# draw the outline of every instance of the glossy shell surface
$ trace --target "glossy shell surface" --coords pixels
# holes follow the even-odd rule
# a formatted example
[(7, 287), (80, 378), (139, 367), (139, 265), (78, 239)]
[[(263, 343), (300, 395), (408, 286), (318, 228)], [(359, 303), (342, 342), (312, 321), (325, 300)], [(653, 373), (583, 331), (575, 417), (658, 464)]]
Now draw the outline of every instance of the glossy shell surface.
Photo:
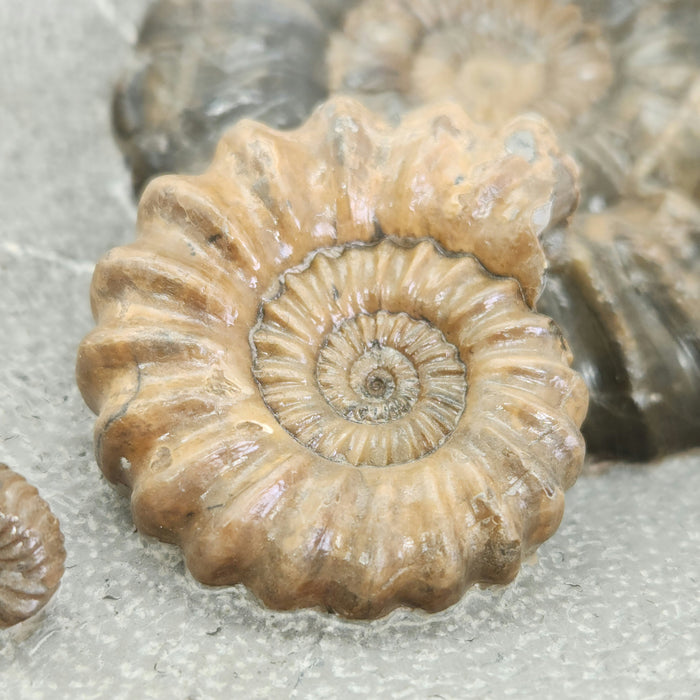
[(12, 626), (32, 616), (45, 606), (58, 588), (64, 569), (65, 551), (58, 521), (35, 488), (5, 465), (0, 464), (0, 627)]
[(133, 516), (140, 531), (181, 544), (191, 573), (208, 584), (244, 583), (272, 608), (322, 606), (349, 617), (379, 617), (400, 604), (438, 610), (456, 601), (471, 583), (505, 583), (515, 576), (522, 560), (554, 532), (561, 519), (565, 491), (581, 469), (585, 449), (579, 431), (588, 397), (581, 377), (570, 369), (571, 353), (554, 324), (531, 308), (541, 289), (544, 258), (539, 238), (569, 214), (577, 199), (573, 170), (540, 119), (519, 119), (496, 131), (473, 124), (456, 105), (434, 106), (412, 113), (395, 129), (351, 99), (326, 103), (296, 132), (280, 132), (253, 122), (242, 122), (224, 137), (211, 168), (203, 176), (159, 178), (148, 187), (139, 209), (139, 240), (106, 256), (96, 269), (91, 293), (98, 326), (81, 344), (77, 372), (84, 398), (97, 414), (97, 457), (108, 478), (131, 488)]
[(599, 214), (580, 214), (571, 231), (552, 233), (545, 242), (550, 263), (546, 287), (537, 308), (557, 319), (574, 353), (576, 368), (584, 375), (590, 391), (590, 407), (584, 430), (588, 449), (601, 457), (646, 460), (697, 445), (700, 428), (700, 209), (680, 193), (666, 192), (655, 197), (629, 198)]

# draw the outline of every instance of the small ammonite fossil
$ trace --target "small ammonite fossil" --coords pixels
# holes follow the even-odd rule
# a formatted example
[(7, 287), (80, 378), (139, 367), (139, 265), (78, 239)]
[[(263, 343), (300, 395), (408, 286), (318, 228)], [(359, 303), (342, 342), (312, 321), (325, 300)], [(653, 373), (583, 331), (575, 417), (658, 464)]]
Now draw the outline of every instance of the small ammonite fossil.
[(254, 122), (242, 122), (224, 136), (210, 169), (202, 177), (160, 177), (148, 187), (140, 204), (138, 241), (109, 253), (97, 266), (91, 291), (98, 326), (80, 346), (76, 375), (84, 398), (99, 416), (96, 428), (97, 459), (108, 479), (131, 487), (134, 520), (141, 531), (181, 545), (191, 573), (207, 584), (244, 583), (273, 608), (322, 606), (349, 617), (377, 617), (402, 604), (436, 610), (455, 602), (470, 584), (507, 582), (515, 576), (522, 560), (555, 531), (562, 515), (564, 490), (575, 481), (584, 457), (580, 431), (588, 396), (580, 376), (570, 368), (570, 351), (552, 321), (530, 308), (539, 293), (544, 260), (538, 236), (568, 215), (577, 200), (573, 171), (540, 119), (519, 119), (496, 131), (477, 126), (455, 105), (433, 106), (410, 114), (394, 129), (353, 100), (337, 99), (322, 106), (301, 129), (284, 133)]
[(34, 487), (4, 464), (0, 464), (0, 627), (12, 626), (34, 615), (48, 602), (58, 587), (64, 570), (65, 553), (62, 535), (58, 521)]

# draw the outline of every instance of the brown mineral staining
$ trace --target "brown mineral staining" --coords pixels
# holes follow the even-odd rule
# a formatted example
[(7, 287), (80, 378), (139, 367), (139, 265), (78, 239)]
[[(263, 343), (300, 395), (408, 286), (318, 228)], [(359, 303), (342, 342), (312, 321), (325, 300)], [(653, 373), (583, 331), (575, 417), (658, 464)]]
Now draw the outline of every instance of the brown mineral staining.
[(57, 520), (35, 488), (4, 464), (0, 464), (0, 627), (12, 626), (36, 614), (50, 599), (58, 587), (64, 570), (65, 553), (62, 534)]
[(392, 128), (354, 101), (339, 98), (320, 108), (300, 130), (283, 133), (253, 122), (242, 122), (226, 135), (209, 170), (200, 177), (163, 177), (150, 184), (140, 204), (137, 242), (109, 253), (96, 267), (91, 296), (98, 326), (80, 346), (76, 376), (86, 401), (99, 416), (96, 428), (97, 457), (108, 479), (131, 487), (134, 519), (140, 531), (181, 545), (192, 574), (209, 585), (244, 583), (272, 608), (322, 606), (349, 617), (378, 617), (403, 604), (437, 611), (458, 600), (469, 584), (507, 582), (515, 576), (522, 560), (555, 531), (562, 515), (563, 493), (575, 480), (585, 455), (579, 428), (586, 410), (587, 392), (579, 375), (570, 368), (570, 351), (552, 322), (530, 308), (541, 288), (544, 259), (539, 237), (569, 214), (577, 199), (573, 173), (542, 121), (521, 118), (498, 130), (477, 126), (455, 105), (426, 107)]

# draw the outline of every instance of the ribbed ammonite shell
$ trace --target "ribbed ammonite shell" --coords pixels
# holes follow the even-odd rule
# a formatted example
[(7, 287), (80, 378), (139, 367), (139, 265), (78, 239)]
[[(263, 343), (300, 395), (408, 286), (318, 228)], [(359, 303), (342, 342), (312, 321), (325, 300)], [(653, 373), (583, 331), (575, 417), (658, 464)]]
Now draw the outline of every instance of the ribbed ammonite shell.
[(626, 200), (600, 214), (576, 215), (572, 231), (551, 233), (546, 243), (550, 265), (545, 289), (537, 307), (557, 320), (574, 352), (575, 366), (585, 378), (590, 392), (590, 408), (583, 430), (589, 450), (600, 456), (642, 460), (698, 445), (700, 434), (700, 209), (678, 193), (666, 193), (660, 196)]
[(615, 93), (615, 100), (604, 116), (615, 128), (628, 134), (628, 150), (631, 155), (629, 185), (635, 193), (672, 188), (700, 201), (700, 23), (699, 5), (695, 0), (671, 0), (663, 3), (648, 2), (635, 16), (628, 31), (616, 49), (619, 56), (619, 86)]
[(551, 134), (538, 120), (520, 119), (496, 133), (475, 125), (455, 106), (433, 107), (411, 114), (394, 130), (354, 101), (336, 100), (320, 108), (300, 130), (284, 133), (247, 121), (227, 133), (209, 170), (203, 176), (158, 178), (146, 190), (139, 209), (139, 240), (106, 256), (96, 269), (91, 293), (98, 326), (81, 344), (76, 372), (84, 398), (99, 416), (96, 428), (97, 457), (108, 479), (131, 487), (134, 520), (141, 531), (181, 545), (191, 572), (206, 584), (244, 583), (275, 609), (320, 605), (349, 617), (376, 617), (401, 604), (437, 610), (457, 600), (469, 584), (510, 581), (524, 558), (556, 530), (563, 510), (563, 495), (581, 468), (584, 450), (579, 430), (588, 398), (581, 377), (569, 368), (570, 351), (552, 322), (528, 306), (538, 294), (543, 260), (537, 235), (565, 217), (576, 199), (567, 159), (561, 159)]
[(34, 615), (48, 602), (58, 587), (64, 570), (65, 553), (62, 534), (57, 520), (35, 488), (4, 464), (0, 464), (0, 627), (9, 627)]
[(373, 107), (389, 113), (440, 99), (455, 99), (475, 119), (489, 123), (499, 123), (527, 111), (537, 111), (558, 128), (566, 127), (605, 93), (612, 77), (608, 49), (594, 25), (584, 25), (577, 6), (557, 4), (554, 0), (365, 0), (347, 15), (343, 30), (331, 36), (328, 54), (329, 84), (331, 91), (347, 91), (367, 98)]

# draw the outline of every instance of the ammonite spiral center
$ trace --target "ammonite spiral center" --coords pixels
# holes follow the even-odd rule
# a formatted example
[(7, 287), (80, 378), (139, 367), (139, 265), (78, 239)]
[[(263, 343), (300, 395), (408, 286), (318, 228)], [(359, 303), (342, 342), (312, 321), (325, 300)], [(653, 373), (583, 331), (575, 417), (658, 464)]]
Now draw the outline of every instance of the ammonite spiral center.
[[(420, 394), (420, 379), (414, 363), (401, 350), (386, 343), (392, 341), (379, 337), (377, 324), (388, 323), (387, 314), (356, 317), (347, 321), (336, 331), (328, 335), (321, 350), (317, 367), (317, 380), (321, 392), (332, 408), (341, 416), (347, 420), (366, 423), (377, 423), (397, 420), (408, 413), (414, 406)], [(430, 332), (430, 328), (423, 322), (416, 321), (417, 331)], [(420, 329), (420, 323), (427, 328)]]
[[(319, 252), (307, 269), (286, 274), (283, 293), (262, 305), (263, 317), (253, 336), (254, 370), (266, 403), (282, 426), (301, 444), (326, 458), (359, 466), (385, 466), (413, 461), (437, 449), (455, 429), (464, 410), (467, 387), (465, 367), (457, 349), (429, 319), (417, 319), (400, 309), (416, 307), (410, 291), (383, 289), (387, 282), (377, 272), (408, 254), (390, 244), (382, 247), (350, 248), (338, 256)], [(440, 254), (431, 246), (427, 248), (434, 257)]]

